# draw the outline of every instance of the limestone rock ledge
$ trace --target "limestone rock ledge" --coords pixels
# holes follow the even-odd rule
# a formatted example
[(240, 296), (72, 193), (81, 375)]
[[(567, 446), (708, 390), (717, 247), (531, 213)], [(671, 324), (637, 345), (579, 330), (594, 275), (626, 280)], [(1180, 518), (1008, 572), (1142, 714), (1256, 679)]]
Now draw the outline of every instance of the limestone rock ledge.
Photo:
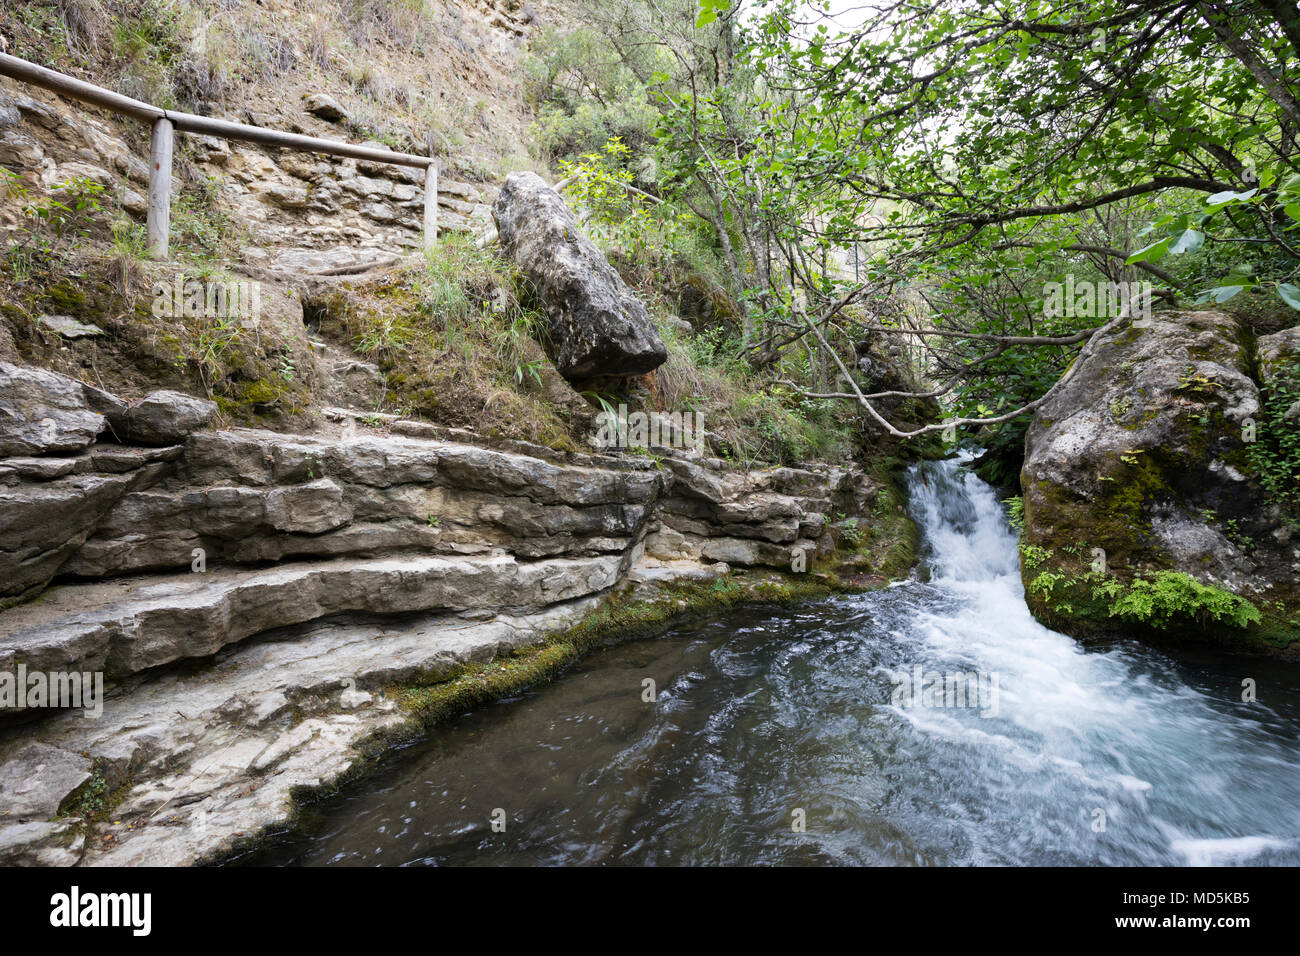
[(645, 599), (680, 582), (711, 583), (738, 568), (790, 570), (834, 549), (832, 516), (871, 520), (880, 485), (853, 465), (741, 471), (721, 461), (677, 452), (664, 457), (573, 455), (537, 448), (490, 448), (460, 440), (351, 429), (341, 434), (292, 435), (246, 429), (210, 430), (208, 409), (200, 401), (162, 392), (132, 406), (79, 382), (37, 369), (0, 367), (0, 535), (0, 673), (100, 673), (106, 681), (102, 713), (10, 705), (0, 708), (0, 863), (185, 863), (205, 860), (292, 818), (294, 787), (322, 788), (345, 779), (384, 743), (418, 732), (419, 724), (384, 690), (398, 684), (438, 682), (469, 662), (486, 662), (572, 627), (617, 594)]

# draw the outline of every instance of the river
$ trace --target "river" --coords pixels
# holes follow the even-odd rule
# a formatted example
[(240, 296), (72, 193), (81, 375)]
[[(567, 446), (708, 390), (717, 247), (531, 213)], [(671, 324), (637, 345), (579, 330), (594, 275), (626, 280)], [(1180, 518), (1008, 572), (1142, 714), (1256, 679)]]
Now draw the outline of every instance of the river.
[[(924, 533), (931, 579), (784, 609), (748, 607), (676, 628), (660, 639), (630, 643), (594, 653), (553, 682), (434, 728), (427, 739), (389, 755), (378, 772), (305, 811), (300, 825), (242, 862), (285, 865), (786, 864), (961, 865), (1259, 865), (1300, 863), (1300, 666), (1203, 650), (1172, 653), (1125, 640), (1085, 645), (1037, 624), (1023, 602), (1014, 535), (991, 488), (953, 461), (915, 466), (909, 476), (912, 511)], [(1255, 681), (1257, 701), (1241, 700), (1245, 678)]]

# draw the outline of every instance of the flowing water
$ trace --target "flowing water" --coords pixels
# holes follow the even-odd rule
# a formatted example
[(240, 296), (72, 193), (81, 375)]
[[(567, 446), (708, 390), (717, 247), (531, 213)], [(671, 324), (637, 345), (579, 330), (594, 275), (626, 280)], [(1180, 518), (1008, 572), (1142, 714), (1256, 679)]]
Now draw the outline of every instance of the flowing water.
[[(1085, 647), (1034, 622), (1022, 600), (1015, 541), (992, 489), (952, 461), (915, 468), (910, 477), (912, 508), (926, 538), (932, 580), (780, 610), (746, 609), (594, 654), (554, 682), (434, 729), (429, 739), (392, 756), (380, 773), (309, 810), (302, 826), (247, 862), (300, 865), (689, 864), (1300, 864), (1300, 667), (1205, 652), (1177, 656), (1125, 641)], [(1241, 700), (1245, 678), (1256, 682), (1258, 701)], [(656, 700), (644, 702), (645, 679), (655, 681)], [(928, 693), (934, 675), (949, 682)]]

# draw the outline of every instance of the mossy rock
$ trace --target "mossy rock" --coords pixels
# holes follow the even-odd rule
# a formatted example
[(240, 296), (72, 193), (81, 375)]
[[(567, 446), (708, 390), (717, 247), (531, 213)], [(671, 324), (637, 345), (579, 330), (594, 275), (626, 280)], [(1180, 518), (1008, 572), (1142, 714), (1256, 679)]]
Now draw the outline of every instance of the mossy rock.
[[(1294, 622), (1300, 615), (1291, 542), (1300, 529), (1292, 529), (1286, 502), (1261, 482), (1247, 437), (1262, 409), (1254, 337), (1221, 312), (1157, 313), (1149, 328), (1129, 327), (1100, 340), (1069, 383), (1042, 406), (1027, 434), (1025, 464), (1021, 476), (1025, 524), (1022, 540), (1022, 574), (1031, 611), (1048, 626), (1076, 635), (1122, 632), (1159, 640), (1174, 636), (1290, 655), (1300, 654)], [(1163, 586), (1162, 599), (1186, 601), (1189, 613), (1141, 620), (1121, 612), (1143, 596), (1152, 580)], [(1213, 613), (1237, 600), (1259, 609), (1259, 619)], [(1169, 575), (1186, 574), (1192, 583)]]

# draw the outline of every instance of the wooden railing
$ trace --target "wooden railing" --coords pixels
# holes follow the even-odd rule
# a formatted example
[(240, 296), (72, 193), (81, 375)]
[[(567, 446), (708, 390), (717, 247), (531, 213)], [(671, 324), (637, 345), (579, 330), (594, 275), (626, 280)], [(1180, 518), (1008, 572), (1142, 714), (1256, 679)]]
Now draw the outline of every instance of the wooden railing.
[(74, 78), (8, 54), (0, 53), (0, 74), (150, 124), (152, 129), (147, 218), (148, 249), (151, 257), (165, 259), (168, 253), (174, 131), (238, 140), (274, 147), (319, 153), (412, 167), (422, 167), (426, 169), (423, 225), (424, 247), (429, 250), (436, 244), (438, 172), (435, 159), (280, 131), (160, 108)]

